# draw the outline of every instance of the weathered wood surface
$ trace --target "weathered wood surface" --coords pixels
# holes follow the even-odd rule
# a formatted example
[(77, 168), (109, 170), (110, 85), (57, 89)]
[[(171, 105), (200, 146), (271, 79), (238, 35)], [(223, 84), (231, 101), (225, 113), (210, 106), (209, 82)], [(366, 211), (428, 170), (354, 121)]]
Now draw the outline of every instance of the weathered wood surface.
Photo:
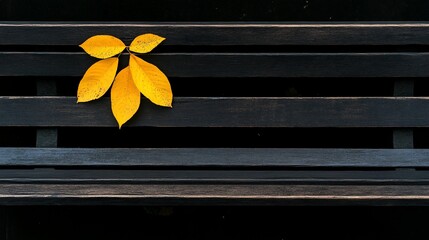
[(199, 45), (203, 46), (222, 45), (411, 45), (415, 44), (422, 45), (429, 45), (429, 23), (421, 22), (362, 23), (356, 22), (340, 23), (205, 23), (98, 23), (72, 22), (68, 23), (30, 22), (0, 22), (0, 45), (78, 45), (93, 35), (102, 34), (108, 34), (117, 36), (129, 44), (135, 36), (149, 32), (155, 33), (167, 37), (166, 45), (183, 45), (190, 46)]
[(19, 183), (34, 184), (38, 183), (65, 184), (69, 183), (80, 184), (148, 184), (152, 183), (175, 184), (238, 184), (242, 183), (255, 184), (317, 184), (321, 185), (326, 184), (389, 184), (393, 185), (416, 184), (429, 184), (429, 171), (399, 170), (370, 170), (366, 169), (344, 170), (329, 169), (323, 170), (304, 170), (300, 169), (286, 170), (277, 169), (275, 170), (247, 170), (243, 169), (233, 170), (213, 170), (195, 169), (191, 170), (165, 169), (160, 170), (114, 169), (59, 169), (39, 168), (37, 169), (4, 169), (0, 170), (0, 183)]
[[(397, 53), (164, 53), (148, 54), (141, 57), (156, 65), (170, 77), (429, 77), (429, 53), (423, 52), (399, 52)], [(69, 52), (0, 52), (0, 76), (82, 76), (89, 67), (98, 60), (82, 52), (77, 53)], [(120, 61), (125, 66), (128, 62), (128, 54), (123, 54)]]
[(400, 167), (429, 167), (429, 150), (423, 149), (302, 149), (263, 148), (259, 149), (237, 148), (179, 148), (123, 149), (119, 148), (111, 149), (65, 148), (0, 148), (0, 165), (11, 167), (59, 167), (63, 166), (88, 167), (187, 167), (214, 167), (218, 168), (257, 167), (383, 167), (391, 168)]
[[(38, 130), (37, 128), (36, 139), (36, 146), (39, 147), (56, 147), (57, 143), (58, 133), (56, 128), (39, 128)], [(51, 80), (41, 79), (36, 82), (37, 95), (40, 96), (53, 96), (57, 95), (57, 86), (55, 81)]]
[[(59, 80), (63, 76), (80, 77), (96, 59), (90, 57), (76, 46), (94, 34), (113, 34), (128, 43), (140, 33), (151, 32), (167, 37), (163, 51), (142, 57), (158, 66), (170, 77), (220, 78), (224, 77), (289, 78), (372, 77), (376, 78), (399, 77), (395, 82), (394, 97), (325, 97), (303, 98), (265, 97), (175, 97), (173, 110), (154, 106), (145, 100), (141, 109), (128, 125), (134, 127), (275, 127), (298, 128), (393, 128), (395, 148), (412, 148), (412, 132), (406, 128), (429, 127), (429, 97), (413, 97), (413, 82), (408, 78), (429, 77), (429, 54), (425, 50), (429, 44), (429, 23), (263, 23), (250, 24), (238, 23), (69, 23), (1, 22), (0, 27), (0, 76), (4, 78), (17, 76), (38, 77), (38, 95), (52, 95), (44, 78)], [(429, 149), (297, 149), (263, 148), (257, 149), (229, 148), (90, 149), (40, 148), (0, 148), (0, 205), (68, 205), (262, 205), (270, 204), (285, 205), (429, 205), (429, 170)], [(56, 132), (43, 128), (68, 127), (118, 127), (111, 114), (109, 98), (86, 104), (77, 104), (74, 97), (50, 96), (19, 97), (0, 97), (0, 127), (38, 127), (37, 146), (56, 147)], [(127, 53), (121, 56), (122, 65), (127, 64)], [(292, 50), (296, 46), (306, 51), (302, 52)]]
[[(259, 98), (245, 97), (241, 98), (223, 97), (176, 97), (173, 103), (174, 109), (156, 107), (144, 100), (141, 108), (127, 126), (187, 127), (429, 127), (429, 97), (394, 97), (314, 98)], [(0, 126), (34, 126), (41, 127), (50, 126), (54, 127), (79, 126), (117, 127), (117, 125), (111, 113), (109, 97), (88, 104), (76, 104), (75, 97), (0, 97)]]
[(238, 185), (206, 184), (201, 185), (195, 184), (178, 185), (148, 184), (137, 185), (133, 184), (71, 184), (0, 184), (0, 205), (24, 205), (28, 204), (37, 205), (55, 204), (80, 205), (190, 205), (276, 205), (309, 205), (313, 204), (324, 205), (357, 205), (361, 204), (368, 205), (429, 205), (429, 186), (425, 185), (325, 185), (266, 185), (242, 184)]
[[(396, 148), (413, 148), (414, 146), (414, 130), (411, 128), (402, 128), (400, 129), (394, 129), (393, 132), (393, 147)], [(414, 90), (415, 86), (414, 81), (413, 79), (398, 79), (394, 81), (394, 96), (413, 96), (414, 94)]]

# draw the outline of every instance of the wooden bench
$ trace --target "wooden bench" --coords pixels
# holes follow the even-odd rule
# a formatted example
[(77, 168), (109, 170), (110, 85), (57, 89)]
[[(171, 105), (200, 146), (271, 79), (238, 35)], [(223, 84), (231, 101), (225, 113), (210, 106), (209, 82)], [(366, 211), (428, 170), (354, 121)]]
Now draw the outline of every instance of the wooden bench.
[[(72, 23), (2, 22), (0, 26), (0, 81), (37, 82), (37, 93), (29, 96), (0, 96), (0, 126), (13, 134), (22, 130), (35, 131), (35, 146), (0, 148), (0, 205), (270, 205), (429, 205), (429, 149), (413, 149), (413, 130), (429, 127), (429, 98), (425, 96), (414, 97), (414, 80), (429, 77), (429, 23), (340, 23), (336, 24), (312, 23), (247, 24), (209, 23), (161, 23), (157, 24), (135, 23)], [(386, 89), (393, 88), (391, 96), (315, 96), (311, 97), (285, 96), (200, 96), (198, 88), (191, 89), (186, 96), (175, 95), (173, 110), (153, 106), (145, 100), (136, 116), (121, 131), (130, 134), (133, 130), (142, 129), (140, 138), (145, 139), (144, 128), (167, 138), (170, 129), (179, 129), (183, 132), (209, 128), (234, 133), (234, 129), (304, 129), (317, 135), (319, 129), (326, 129), (325, 133), (339, 129), (378, 129), (391, 132), (391, 146), (382, 149), (358, 148), (294, 148), (270, 146), (255, 148), (251, 145), (231, 148), (216, 144), (211, 147), (179, 147), (159, 146), (155, 148), (63, 147), (60, 143), (62, 129), (86, 129), (100, 132), (118, 127), (110, 111), (110, 102), (108, 96), (93, 103), (77, 104), (74, 96), (59, 95), (58, 86), (66, 81), (76, 81), (95, 60), (76, 47), (89, 37), (98, 34), (110, 34), (118, 37), (128, 44), (135, 36), (150, 32), (168, 38), (156, 52), (143, 57), (161, 68), (169, 78), (174, 79), (173, 92), (186, 80), (229, 83), (247, 78), (259, 81), (262, 87), (267, 79), (304, 81), (313, 78), (323, 82), (333, 78), (343, 81), (358, 78), (386, 82)], [(71, 92), (76, 91), (78, 85), (70, 84)], [(128, 55), (123, 54), (120, 61), (126, 63)], [(68, 141), (85, 141), (79, 138)], [(246, 89), (245, 81), (241, 88)]]

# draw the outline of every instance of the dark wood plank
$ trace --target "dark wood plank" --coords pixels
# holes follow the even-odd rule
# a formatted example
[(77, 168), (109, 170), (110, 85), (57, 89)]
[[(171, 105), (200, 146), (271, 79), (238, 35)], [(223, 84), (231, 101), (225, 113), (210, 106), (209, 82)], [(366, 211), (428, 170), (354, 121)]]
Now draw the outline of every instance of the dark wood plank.
[(78, 45), (91, 36), (101, 34), (109, 34), (117, 36), (128, 44), (135, 36), (149, 32), (158, 34), (166, 37), (165, 45), (201, 45), (205, 46), (218, 45), (396, 45), (429, 44), (429, 24), (424, 22), (382, 23), (361, 23), (357, 22), (341, 23), (232, 23), (101, 23), (48, 23), (2, 22), (0, 26), (0, 45)]
[(403, 128), (405, 129), (394, 129), (393, 132), (393, 147), (396, 149), (409, 149), (414, 147), (414, 133), (413, 129), (407, 128)]
[[(371, 97), (339, 98), (237, 98), (199, 97), (194, 98), (184, 97), (176, 97), (172, 109), (158, 107), (144, 100), (139, 110), (127, 126), (187, 127), (429, 127), (429, 97)], [(76, 104), (75, 97), (0, 97), (0, 126), (12, 126), (59, 127), (84, 126), (117, 127), (117, 124), (112, 115), (110, 107), (110, 98), (105, 98), (90, 103)]]
[[(56, 147), (57, 145), (57, 139), (58, 135), (57, 130), (56, 128), (39, 128), (37, 129), (36, 138), (36, 146), (39, 147)], [(36, 81), (37, 95), (40, 96), (53, 96), (57, 95), (57, 90), (56, 81), (54, 80), (41, 79)]]
[(56, 81), (51, 79), (39, 79), (38, 81), (37, 79), (36, 85), (37, 95), (40, 96), (56, 96), (57, 94), (57, 90)]
[(36, 146), (45, 148), (48, 147), (48, 148), (57, 146), (58, 134), (57, 128), (39, 128), (37, 129), (36, 138)]
[[(413, 129), (410, 129), (405, 128), (401, 129), (394, 129), (393, 132), (393, 147), (396, 148), (413, 148), (414, 146), (414, 133)], [(414, 80), (412, 79), (398, 79), (394, 81), (394, 96), (413, 96), (414, 94)]]
[[(142, 57), (146, 60), (155, 64), (170, 77), (429, 77), (429, 53), (160, 53), (158, 54), (149, 54)], [(25, 53), (3, 52), (0, 56), (0, 76), (83, 76), (84, 72), (97, 60), (84, 53), (64, 53), (29, 52)], [(122, 65), (128, 64), (128, 57), (125, 53), (121, 58)]]
[(226, 185), (218, 184), (214, 185), (182, 184), (169, 185), (163, 184), (147, 184), (141, 185), (125, 184), (5, 184), (0, 184), (0, 204), (5, 205), (48, 205), (52, 204), (61, 205), (273, 205), (367, 205), (429, 205), (429, 186), (425, 185), (322, 185), (254, 185), (244, 184), (236, 185), (230, 184)]
[(394, 82), (394, 96), (413, 96), (414, 94), (414, 86), (415, 88), (414, 80), (410, 78), (406, 79), (396, 79)]
[(243, 167), (390, 167), (429, 167), (429, 150), (425, 149), (308, 149), (291, 149), (269, 148), (258, 149), (226, 148), (187, 148), (137, 149), (117, 149), (55, 148), (0, 148), (0, 166), (17, 167), (59, 167), (63, 166), (96, 167), (168, 167), (214, 167), (218, 168)]
[(152, 184), (156, 183), (171, 184), (224, 184), (228, 183), (233, 184), (243, 183), (256, 184), (365, 184), (429, 184), (429, 171), (409, 171), (354, 169), (356, 170), (339, 170), (335, 169), (323, 170), (304, 170), (300, 169), (286, 170), (282, 170), (278, 169), (274, 170), (204, 170), (200, 169), (186, 170), (173, 170), (169, 169), (157, 170), (147, 170), (129, 169), (125, 170), (113, 169), (53, 169), (38, 168), (34, 169), (0, 169), (0, 183), (24, 183), (28, 184), (43, 183), (56, 183), (105, 184), (109, 183), (134, 184)]

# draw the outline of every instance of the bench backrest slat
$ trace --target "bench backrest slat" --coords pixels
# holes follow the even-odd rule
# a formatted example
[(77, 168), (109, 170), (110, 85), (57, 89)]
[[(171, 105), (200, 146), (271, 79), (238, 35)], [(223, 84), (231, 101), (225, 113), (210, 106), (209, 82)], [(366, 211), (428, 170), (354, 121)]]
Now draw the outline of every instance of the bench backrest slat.
[(422, 45), (429, 45), (429, 24), (425, 22), (360, 23), (295, 23), (212, 23), (92, 23), (78, 22), (64, 23), (34, 22), (28, 23), (0, 22), (0, 45), (47, 45), (64, 46), (69, 45), (74, 46), (81, 43), (91, 36), (99, 34), (110, 34), (120, 38), (125, 42), (129, 44), (135, 36), (149, 32), (156, 33), (169, 38), (164, 45), (191, 46), (236, 46), (269, 45), (275, 46), (288, 45)]
[[(322, 127), (429, 127), (429, 99), (422, 97), (408, 98), (410, 97), (344, 98), (236, 98), (231, 97), (219, 98), (189, 98), (177, 97), (174, 102), (174, 109), (160, 108), (145, 101), (142, 107), (135, 117), (128, 126), (185, 127), (297, 127), (301, 128)], [(0, 119), (0, 125), (4, 126), (65, 127), (77, 126), (84, 127), (114, 127), (118, 125), (112, 116), (108, 97), (90, 104), (76, 104), (76, 99), (71, 97), (0, 97), (0, 112), (6, 113)]]

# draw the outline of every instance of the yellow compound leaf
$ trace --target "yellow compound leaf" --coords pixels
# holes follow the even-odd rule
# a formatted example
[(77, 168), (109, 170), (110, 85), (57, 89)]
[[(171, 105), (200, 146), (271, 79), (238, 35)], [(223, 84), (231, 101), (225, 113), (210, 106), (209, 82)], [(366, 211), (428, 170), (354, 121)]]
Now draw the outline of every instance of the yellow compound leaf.
[(87, 70), (79, 84), (77, 98), (78, 96), (78, 102), (86, 102), (97, 99), (103, 96), (107, 92), (111, 85), (115, 77), (118, 66), (119, 58), (110, 58), (108, 59), (100, 60), (94, 64)]
[(147, 53), (151, 51), (163, 41), (166, 39), (164, 38), (154, 34), (144, 34), (135, 38), (132, 42), (129, 48), (130, 50), (131, 51), (139, 53)]
[(131, 118), (137, 111), (139, 107), (140, 103), (140, 93), (133, 82), (129, 67), (128, 67), (119, 72), (112, 86), (111, 93), (111, 105), (113, 114), (119, 124), (119, 128)]
[(151, 64), (132, 54), (131, 53), (129, 64), (132, 77), (134, 82), (136, 86), (142, 94), (155, 104), (167, 107), (171, 107), (172, 101), (173, 96), (170, 84), (167, 78), (164, 73), (160, 71), (157, 67)]
[(112, 57), (122, 52), (126, 47), (124, 43), (119, 39), (113, 36), (107, 35), (97, 35), (88, 39), (83, 43), (79, 46), (82, 48), (90, 55), (97, 58), (104, 59)]

